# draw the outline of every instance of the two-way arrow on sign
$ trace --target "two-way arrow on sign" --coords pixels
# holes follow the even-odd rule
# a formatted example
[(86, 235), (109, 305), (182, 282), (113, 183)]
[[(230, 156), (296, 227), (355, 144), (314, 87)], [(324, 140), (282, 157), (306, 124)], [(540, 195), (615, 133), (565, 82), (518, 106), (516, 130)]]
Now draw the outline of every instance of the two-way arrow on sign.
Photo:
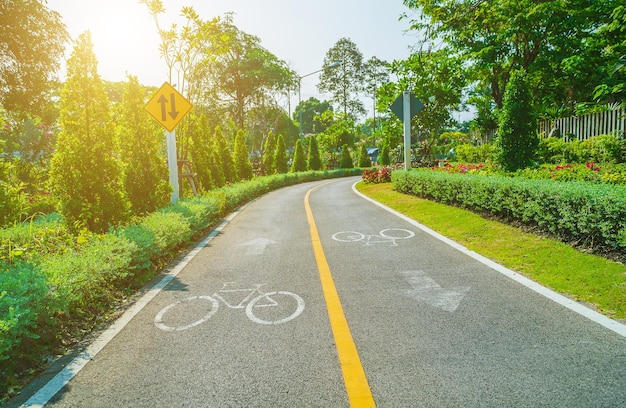
[(175, 104), (175, 94), (171, 92), (169, 102), (165, 95), (161, 95), (157, 101), (161, 106), (161, 120), (166, 122), (167, 118), (167, 109), (166, 105), (171, 101), (171, 109), (169, 113), (170, 117), (175, 120), (179, 113), (176, 109)]
[(449, 312), (454, 312), (458, 307), (468, 291), (471, 287), (460, 287), (448, 289), (441, 287), (435, 280), (430, 277), (423, 271), (405, 271), (401, 273), (412, 289), (403, 291), (404, 294), (418, 301), (423, 302)]
[(192, 104), (179, 93), (173, 86), (166, 82), (162, 86), (151, 98), (146, 105), (146, 109), (152, 117), (171, 133), (177, 125), (192, 108)]

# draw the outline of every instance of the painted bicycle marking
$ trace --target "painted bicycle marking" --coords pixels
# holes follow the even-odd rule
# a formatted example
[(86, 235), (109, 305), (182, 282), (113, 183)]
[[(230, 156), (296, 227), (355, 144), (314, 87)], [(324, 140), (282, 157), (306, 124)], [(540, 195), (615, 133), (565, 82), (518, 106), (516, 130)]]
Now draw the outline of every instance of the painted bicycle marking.
[(393, 228), (382, 229), (378, 234), (367, 235), (363, 233), (354, 231), (346, 231), (338, 232), (332, 235), (332, 239), (341, 242), (346, 242), (350, 243), (355, 242), (365, 242), (365, 245), (384, 244), (389, 244), (392, 246), (396, 246), (399, 244), (395, 241), (409, 239), (415, 236), (414, 232), (409, 230)]
[[(231, 309), (245, 309), (245, 314), (251, 321), (261, 324), (274, 325), (288, 322), (301, 314), (305, 306), (303, 299), (295, 293), (284, 291), (261, 292), (260, 288), (265, 284), (256, 284), (251, 288), (238, 288), (234, 287), (235, 282), (227, 282), (222, 285), (222, 288), (211, 295), (192, 296), (173, 303), (161, 309), (154, 319), (155, 327), (165, 331), (183, 331), (199, 325), (205, 322), (217, 312), (221, 303)], [(202, 316), (186, 324), (175, 324), (170, 321), (176, 318), (167, 318), (168, 312), (173, 313), (174, 309), (185, 308), (181, 311), (192, 311)]]

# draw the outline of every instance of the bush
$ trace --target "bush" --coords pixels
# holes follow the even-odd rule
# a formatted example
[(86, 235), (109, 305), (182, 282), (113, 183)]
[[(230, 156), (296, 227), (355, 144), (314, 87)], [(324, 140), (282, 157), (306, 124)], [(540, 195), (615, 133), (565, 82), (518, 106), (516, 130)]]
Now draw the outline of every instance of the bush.
[(539, 140), (537, 136), (537, 116), (534, 111), (525, 72), (518, 70), (512, 73), (503, 98), (503, 106), (499, 118), (499, 125), (496, 140), (497, 152), (496, 161), (506, 169), (512, 171), (529, 166), (534, 158)]
[(456, 158), (459, 162), (470, 163), (489, 163), (494, 162), (495, 156), (495, 146), (492, 144), (485, 144), (477, 146), (469, 144), (462, 144), (455, 147)]
[(479, 212), (487, 212), (505, 219), (519, 221), (534, 226), (567, 242), (575, 242), (602, 251), (622, 251), (626, 244), (623, 238), (626, 231), (626, 187), (580, 182), (566, 182), (556, 183), (545, 180), (532, 180), (501, 176), (486, 176), (470, 174), (451, 174), (426, 170), (414, 170), (409, 172), (403, 171), (393, 171), (392, 176), (394, 187), (399, 191), (445, 203), (458, 205)]
[(341, 158), (340, 163), (340, 168), (346, 169), (353, 168), (354, 166), (353, 162), (348, 145), (346, 144), (342, 146)]
[[(16, 356), (16, 351), (25, 338), (38, 338), (39, 321), (47, 321), (46, 316), (42, 315), (48, 302), (45, 297), (49, 291), (49, 287), (44, 276), (38, 268), (32, 264), (21, 262), (11, 264), (0, 262), (0, 363)], [(0, 372), (0, 377), (3, 377), (9, 373)], [(0, 365), (5, 367), (4, 363)]]
[(362, 175), (363, 180), (368, 183), (382, 183), (391, 181), (391, 177), (392, 169), (388, 166), (383, 167), (371, 170), (369, 169), (365, 169)]

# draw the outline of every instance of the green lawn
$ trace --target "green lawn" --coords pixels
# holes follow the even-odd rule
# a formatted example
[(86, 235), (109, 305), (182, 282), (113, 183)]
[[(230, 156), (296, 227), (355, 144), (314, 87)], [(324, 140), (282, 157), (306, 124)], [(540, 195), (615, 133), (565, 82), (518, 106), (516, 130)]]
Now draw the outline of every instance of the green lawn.
[(567, 296), (594, 306), (598, 311), (614, 319), (626, 319), (626, 266), (601, 257), (583, 253), (563, 243), (524, 232), (519, 229), (496, 221), (488, 220), (470, 211), (422, 199), (393, 191), (391, 183), (369, 184), (362, 182), (356, 186), (360, 192), (411, 218), (468, 248), (508, 268), (523, 274), (541, 284)]

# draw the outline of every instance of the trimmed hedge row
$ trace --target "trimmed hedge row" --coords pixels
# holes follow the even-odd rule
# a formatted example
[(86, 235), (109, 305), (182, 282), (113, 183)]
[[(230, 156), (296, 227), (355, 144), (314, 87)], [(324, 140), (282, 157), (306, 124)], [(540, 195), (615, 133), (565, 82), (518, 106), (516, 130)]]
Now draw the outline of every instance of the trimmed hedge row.
[[(20, 372), (42, 363), (60, 341), (60, 333), (67, 333), (70, 327), (88, 330), (100, 316), (120, 300), (140, 287), (158, 272), (158, 268), (171, 261), (178, 251), (203, 234), (211, 226), (217, 223), (226, 213), (255, 198), (274, 189), (309, 181), (362, 174), (362, 169), (342, 169), (333, 171), (321, 171), (283, 174), (263, 177), (211, 191), (207, 195), (184, 200), (102, 235), (89, 234), (77, 236), (69, 235), (57, 216), (49, 216), (43, 220), (0, 231), (0, 249), (3, 253), (0, 257), (0, 402), (15, 382)], [(52, 252), (43, 252), (47, 241)]]
[(584, 182), (558, 182), (492, 175), (488, 176), (472, 174), (452, 174), (418, 169), (410, 171), (394, 171), (391, 176), (395, 189), (401, 192), (444, 203), (456, 205), (478, 212), (486, 212), (508, 220), (515, 220), (550, 233), (567, 242), (576, 242), (601, 251), (626, 252), (626, 187)]

